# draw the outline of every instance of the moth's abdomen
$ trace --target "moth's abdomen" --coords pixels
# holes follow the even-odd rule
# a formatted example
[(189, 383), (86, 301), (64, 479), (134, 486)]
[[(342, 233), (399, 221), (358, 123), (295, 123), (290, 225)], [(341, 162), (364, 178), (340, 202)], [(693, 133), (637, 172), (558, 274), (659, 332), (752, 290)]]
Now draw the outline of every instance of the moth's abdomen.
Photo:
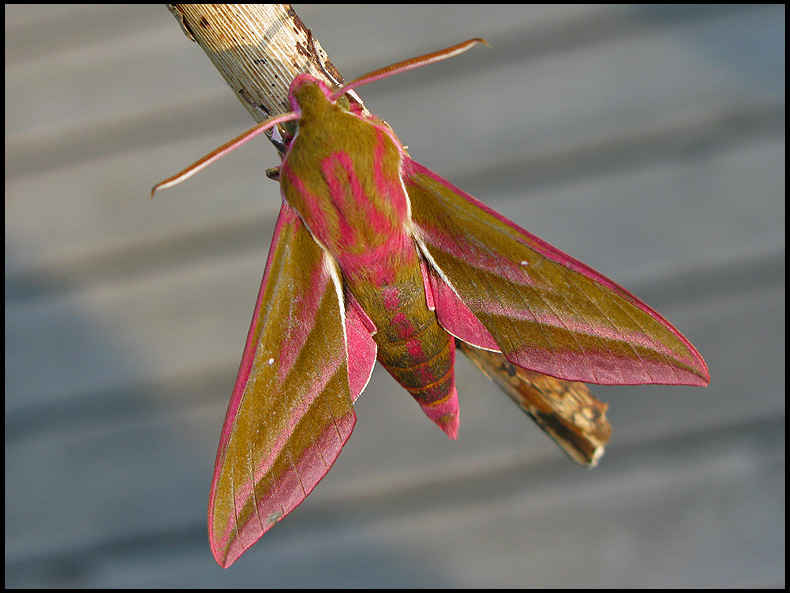
[(458, 425), (458, 402), (454, 379), (454, 339), (440, 327), (433, 312), (424, 307), (425, 315), (405, 317), (404, 312), (398, 313), (388, 331), (377, 333), (374, 337), (379, 347), (378, 359), (388, 371), (416, 400), (426, 415), (454, 439)]
[(419, 265), (409, 266), (410, 274), (398, 274), (400, 282), (377, 287), (376, 291), (366, 290), (355, 290), (357, 299), (376, 325), (377, 331), (374, 337), (378, 347), (378, 359), (398, 383), (412, 395), (427, 416), (452, 438), (456, 438), (459, 420), (458, 415), (458, 401), (454, 378), (454, 361), (455, 349), (454, 338), (440, 327), (434, 312), (428, 309)]

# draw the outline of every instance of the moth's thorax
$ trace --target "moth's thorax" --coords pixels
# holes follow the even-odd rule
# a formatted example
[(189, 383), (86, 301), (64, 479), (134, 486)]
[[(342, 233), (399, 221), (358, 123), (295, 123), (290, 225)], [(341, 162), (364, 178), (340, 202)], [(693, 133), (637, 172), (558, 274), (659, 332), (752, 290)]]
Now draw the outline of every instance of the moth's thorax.
[(281, 170), (281, 186), (284, 198), (299, 214), (316, 240), (334, 256), (345, 273), (353, 274), (356, 269), (390, 265), (394, 253), (413, 247), (409, 239), (409, 201), (402, 182), (403, 148), (392, 133), (384, 126), (351, 113), (328, 98), (326, 87), (305, 81), (292, 92), (300, 111), (298, 131), (285, 156)]

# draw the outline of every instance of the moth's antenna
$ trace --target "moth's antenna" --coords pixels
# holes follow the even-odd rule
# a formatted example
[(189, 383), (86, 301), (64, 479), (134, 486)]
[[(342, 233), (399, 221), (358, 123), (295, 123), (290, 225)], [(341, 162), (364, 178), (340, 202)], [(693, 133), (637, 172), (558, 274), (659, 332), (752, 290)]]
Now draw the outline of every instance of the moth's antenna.
[(295, 112), (287, 112), (287, 113), (272, 117), (259, 124), (223, 145), (214, 150), (210, 153), (177, 174), (161, 182), (154, 187), (151, 192), (152, 199), (157, 190), (164, 189), (175, 186), (222, 157), (231, 152), (254, 137), (279, 124), (299, 118), (299, 114)]
[(356, 87), (406, 71), (456, 56), (466, 51), (475, 45), (481, 43), (487, 45), (489, 44), (482, 38), (474, 38), (453, 46), (421, 56), (402, 61), (380, 69), (375, 70), (355, 79), (349, 83), (346, 84), (332, 94), (331, 100), (336, 100), (345, 93)]

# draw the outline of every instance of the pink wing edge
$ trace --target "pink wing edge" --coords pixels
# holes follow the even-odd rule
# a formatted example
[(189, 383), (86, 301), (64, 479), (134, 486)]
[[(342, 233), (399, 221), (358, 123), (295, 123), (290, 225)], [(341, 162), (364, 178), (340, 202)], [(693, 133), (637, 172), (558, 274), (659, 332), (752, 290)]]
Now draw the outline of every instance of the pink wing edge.
[[(269, 279), (275, 248), (285, 227), (292, 223), (303, 224), (297, 213), (283, 200), (274, 231), (266, 265), (236, 380), (224, 421), (216, 457), (208, 508), (209, 537), (212, 553), (220, 566), (227, 568), (258, 540), (266, 530), (257, 535), (253, 541), (243, 542), (239, 540), (225, 552), (220, 542), (215, 542), (211, 529), (216, 492), (215, 485), (220, 476), (222, 455), (227, 446), (253, 364), (256, 346), (255, 331), (260, 315), (263, 297)], [(355, 301), (351, 303), (344, 299), (342, 290), (334, 273), (330, 273), (333, 283), (338, 293), (340, 302), (346, 304), (344, 314), (349, 382), (351, 400), (355, 401), (367, 385), (372, 375), (376, 360), (377, 347), (371, 336), (376, 328)], [(343, 447), (350, 436), (356, 422), (356, 415), (345, 421)], [(334, 458), (314, 485), (288, 512), (289, 513), (305, 499), (334, 463)], [(309, 463), (311, 456), (302, 461)]]
[[(631, 293), (590, 267), (568, 255), (527, 231), (424, 166), (406, 157), (404, 164), (404, 174), (407, 178), (416, 174), (421, 174), (429, 177), (475, 206), (526, 237), (534, 243), (531, 247), (546, 257), (602, 285), (631, 303), (664, 325), (685, 345), (696, 363), (700, 375), (687, 373), (683, 382), (672, 383), (706, 387), (710, 381), (708, 368), (702, 357), (693, 345), (666, 319)], [(432, 261), (427, 247), (421, 245), (420, 250), (429, 263), (423, 262), (423, 277), (430, 308), (435, 308), (440, 325), (454, 337), (473, 346), (489, 351), (502, 352), (491, 334), (461, 299), (439, 269)]]

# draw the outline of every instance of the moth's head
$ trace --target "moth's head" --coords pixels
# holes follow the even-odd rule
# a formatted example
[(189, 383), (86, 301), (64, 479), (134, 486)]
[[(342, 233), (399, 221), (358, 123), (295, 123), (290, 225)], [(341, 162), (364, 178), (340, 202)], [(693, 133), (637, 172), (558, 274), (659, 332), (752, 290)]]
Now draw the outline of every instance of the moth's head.
[(336, 89), (330, 89), (324, 81), (307, 74), (300, 74), (295, 77), (290, 86), (289, 95), (292, 110), (302, 113), (313, 113), (331, 104), (335, 104), (345, 111), (359, 114), (361, 110), (361, 104), (350, 102), (348, 96), (344, 94), (337, 98), (333, 98)]
[(300, 74), (295, 77), (290, 86), (289, 95), (291, 106), (294, 111), (310, 111), (330, 102), (331, 91), (323, 81), (308, 74)]

